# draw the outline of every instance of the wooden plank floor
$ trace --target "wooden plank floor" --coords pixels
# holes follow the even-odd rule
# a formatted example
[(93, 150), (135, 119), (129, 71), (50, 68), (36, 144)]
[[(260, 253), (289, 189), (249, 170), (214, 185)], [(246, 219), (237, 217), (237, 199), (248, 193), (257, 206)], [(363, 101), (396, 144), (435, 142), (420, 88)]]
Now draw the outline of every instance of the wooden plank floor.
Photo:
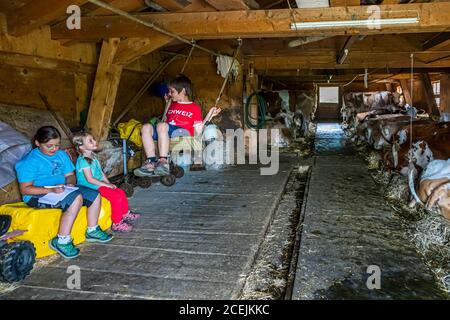
[[(279, 200), (292, 167), (295, 163), (295, 157), (281, 159), (279, 174), (272, 176), (260, 176), (259, 166), (247, 165), (231, 167), (223, 171), (191, 172), (170, 189), (157, 183), (148, 189), (137, 189), (130, 202), (131, 208), (142, 213), (142, 218), (136, 223), (134, 232), (127, 234), (116, 234), (115, 239), (107, 244), (81, 244), (81, 255), (76, 259), (67, 261), (58, 257), (54, 263), (33, 272), (16, 290), (0, 295), (0, 299), (232, 299), (238, 296), (262, 239), (271, 216)], [(72, 265), (81, 267), (81, 290), (71, 290), (67, 289), (67, 268)]]

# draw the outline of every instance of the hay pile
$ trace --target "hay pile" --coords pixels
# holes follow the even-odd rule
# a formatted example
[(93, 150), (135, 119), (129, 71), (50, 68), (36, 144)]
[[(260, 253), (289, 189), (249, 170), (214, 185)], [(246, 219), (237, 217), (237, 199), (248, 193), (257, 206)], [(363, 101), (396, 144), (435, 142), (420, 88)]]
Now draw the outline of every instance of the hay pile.
[(422, 219), (413, 224), (411, 231), (411, 238), (418, 251), (422, 254), (426, 263), (440, 280), (443, 287), (446, 292), (450, 292), (450, 222), (438, 213), (427, 211), (427, 215)]

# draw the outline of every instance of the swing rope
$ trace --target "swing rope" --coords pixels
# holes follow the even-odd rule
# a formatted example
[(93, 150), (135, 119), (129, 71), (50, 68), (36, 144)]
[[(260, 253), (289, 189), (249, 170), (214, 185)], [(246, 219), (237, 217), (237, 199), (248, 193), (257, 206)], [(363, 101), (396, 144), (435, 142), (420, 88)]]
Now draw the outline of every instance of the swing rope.
[(411, 96), (410, 117), (409, 148), (410, 152), (409, 156), (408, 173), (408, 183), (410, 191), (414, 199), (419, 205), (424, 206), (424, 204), (416, 193), (415, 184), (414, 179), (415, 181), (414, 173), (416, 170), (413, 161), (412, 153), (413, 139), (413, 114), (414, 116), (413, 107), (413, 95), (414, 91), (413, 87), (414, 75), (414, 53), (411, 53), (410, 57), (411, 61), (411, 65), (410, 96)]
[[(180, 73), (183, 74), (188, 63), (190, 59), (195, 48), (195, 41), (193, 38), (191, 41), (192, 45), (189, 53), (182, 68)], [(162, 121), (165, 123), (168, 110), (172, 102), (172, 100), (173, 99), (169, 98), (166, 103), (165, 109), (162, 117)]]

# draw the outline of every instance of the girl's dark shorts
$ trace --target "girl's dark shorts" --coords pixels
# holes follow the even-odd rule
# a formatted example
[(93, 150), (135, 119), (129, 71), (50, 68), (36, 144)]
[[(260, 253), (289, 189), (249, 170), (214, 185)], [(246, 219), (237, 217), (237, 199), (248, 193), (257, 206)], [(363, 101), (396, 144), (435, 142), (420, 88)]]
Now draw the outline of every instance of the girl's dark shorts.
[(66, 211), (75, 200), (78, 195), (82, 195), (83, 199), (83, 205), (89, 207), (90, 207), (95, 200), (99, 194), (99, 192), (95, 190), (85, 187), (76, 185), (79, 188), (68, 195), (62, 200), (55, 205), (51, 205), (47, 204), (39, 203), (39, 198), (42, 196), (33, 196), (26, 204), (31, 207), (40, 209), (47, 208), (55, 208), (62, 209), (63, 212)]

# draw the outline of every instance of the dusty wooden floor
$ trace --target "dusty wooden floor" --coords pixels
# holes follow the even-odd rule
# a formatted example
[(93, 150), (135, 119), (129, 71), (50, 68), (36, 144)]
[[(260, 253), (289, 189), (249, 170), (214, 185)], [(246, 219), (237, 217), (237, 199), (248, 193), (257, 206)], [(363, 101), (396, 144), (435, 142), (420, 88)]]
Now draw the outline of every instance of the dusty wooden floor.
[[(78, 258), (68, 261), (58, 257), (54, 262), (33, 272), (16, 290), (0, 295), (0, 299), (232, 299), (238, 297), (264, 235), (272, 213), (277, 204), (294, 162), (294, 158), (281, 160), (279, 173), (274, 176), (261, 176), (257, 166), (236, 166), (220, 172), (214, 171), (192, 172), (178, 181), (175, 186), (168, 188), (158, 184), (146, 189), (137, 189), (130, 203), (133, 209), (143, 214), (133, 233), (116, 235), (114, 240), (106, 244), (94, 244), (88, 243), (81, 245), (81, 254)], [(81, 267), (81, 290), (71, 290), (67, 288), (67, 279), (72, 275), (66, 272), (71, 264)]]

